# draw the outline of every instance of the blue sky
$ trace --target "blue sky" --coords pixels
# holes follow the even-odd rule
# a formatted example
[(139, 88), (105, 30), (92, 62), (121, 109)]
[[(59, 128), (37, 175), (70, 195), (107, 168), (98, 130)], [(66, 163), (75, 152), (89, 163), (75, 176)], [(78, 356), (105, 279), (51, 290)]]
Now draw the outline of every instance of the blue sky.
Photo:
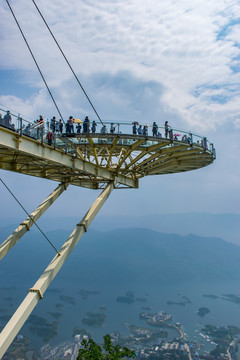
[[(215, 213), (239, 212), (240, 189), (239, 144), (240, 120), (239, 99), (240, 92), (239, 81), (240, 5), (238, 0), (198, 0), (190, 1), (161, 0), (137, 1), (131, 0), (73, 1), (61, 0), (57, 1), (37, 0), (38, 5), (102, 119), (120, 121), (138, 121), (150, 124), (155, 121), (162, 126), (167, 119), (173, 127), (185, 129), (207, 136), (216, 147), (217, 159), (212, 166), (189, 173), (151, 177), (141, 180), (139, 190), (114, 191), (101, 213), (106, 215), (131, 214), (172, 213), (194, 211), (203, 211)], [(29, 119), (35, 119), (41, 114), (45, 117), (56, 115), (56, 111), (23, 41), (5, 1), (0, 4), (1, 31), (0, 38), (1, 53), (0, 62), (0, 105), (18, 113)], [(11, 4), (61, 110), (64, 117), (71, 115), (80, 118), (88, 115), (92, 120), (95, 116), (30, 0), (19, 0)], [(7, 182), (31, 212), (57, 184), (0, 170), (2, 179)], [(74, 215), (83, 213), (98, 194), (94, 191), (71, 187), (47, 214), (52, 215)], [(0, 188), (2, 204), (12, 204), (5, 207), (4, 216), (21, 215), (5, 190)]]

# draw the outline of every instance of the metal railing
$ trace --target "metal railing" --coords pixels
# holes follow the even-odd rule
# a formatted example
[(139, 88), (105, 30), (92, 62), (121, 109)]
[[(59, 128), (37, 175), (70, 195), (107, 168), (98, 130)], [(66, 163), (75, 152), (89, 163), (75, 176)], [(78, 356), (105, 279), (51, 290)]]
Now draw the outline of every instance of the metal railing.
[[(73, 141), (75, 137), (78, 144), (83, 143), (87, 143), (87, 135), (90, 134), (94, 142), (105, 143), (112, 140), (111, 134), (115, 134), (124, 135), (121, 141), (122, 145), (131, 145), (135, 140), (135, 138), (146, 138), (146, 146), (153, 144), (161, 138), (170, 140), (170, 142), (182, 142), (198, 146), (211, 152), (214, 158), (216, 155), (214, 145), (208, 141), (206, 137), (188, 131), (162, 126), (153, 127), (152, 125), (142, 124), (135, 122), (124, 122), (104, 121), (104, 127), (100, 122), (95, 121), (96, 126), (93, 132), (92, 122), (86, 127), (81, 123), (75, 123), (70, 128), (67, 121), (64, 125), (58, 121), (54, 123), (47, 118), (33, 121), (26, 120), (19, 114), (17, 115), (0, 107), (0, 126), (7, 128), (17, 133), (21, 136), (24, 135), (47, 144), (56, 148), (64, 148), (65, 152), (73, 153)], [(127, 135), (131, 135), (131, 138), (127, 139)]]

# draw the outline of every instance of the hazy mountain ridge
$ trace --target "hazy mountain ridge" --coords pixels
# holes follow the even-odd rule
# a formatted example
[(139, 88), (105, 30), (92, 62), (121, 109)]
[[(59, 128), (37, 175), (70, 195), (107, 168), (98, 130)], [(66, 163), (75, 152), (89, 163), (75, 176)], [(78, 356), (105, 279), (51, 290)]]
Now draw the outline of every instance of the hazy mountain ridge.
[[(76, 281), (98, 279), (121, 281), (128, 279), (142, 282), (146, 281), (171, 280), (206, 279), (228, 279), (240, 278), (239, 266), (240, 260), (240, 247), (218, 238), (204, 237), (193, 235), (182, 236), (175, 234), (160, 233), (152, 230), (141, 228), (131, 228), (127, 229), (117, 229), (106, 232), (89, 231), (83, 236), (64, 266), (60, 273), (63, 278), (76, 277)], [(1, 262), (0, 275), (6, 273), (10, 276), (14, 276), (19, 266), (24, 277), (36, 279), (48, 264), (54, 255), (54, 251), (42, 236), (32, 229), (10, 252)], [(59, 230), (46, 233), (59, 249), (71, 232)], [(31, 274), (28, 269), (32, 269)]]
[(117, 228), (139, 227), (139, 226), (166, 233), (173, 233), (181, 235), (195, 234), (201, 236), (210, 236), (222, 238), (227, 241), (239, 244), (240, 246), (240, 214), (221, 214), (199, 213), (184, 213), (182, 214), (158, 214), (143, 216), (118, 216), (96, 218), (93, 224), (93, 228), (97, 230), (109, 230)]
[[(107, 231), (119, 228), (137, 228), (142, 227), (165, 233), (173, 233), (181, 235), (195, 234), (200, 236), (209, 237), (218, 237), (230, 242), (240, 245), (240, 214), (233, 214), (229, 213), (225, 214), (195, 213), (171, 214), (159, 214), (140, 216), (120, 216), (116, 215), (112, 216), (102, 216), (101, 212), (94, 220), (90, 228), (99, 231)], [(45, 231), (49, 231), (62, 228), (60, 229), (71, 231), (80, 220), (81, 216), (77, 217), (65, 217), (51, 218), (44, 216), (37, 222), (42, 226)], [(0, 219), (0, 226), (4, 226), (16, 222), (9, 219)], [(19, 222), (23, 220), (22, 218)]]

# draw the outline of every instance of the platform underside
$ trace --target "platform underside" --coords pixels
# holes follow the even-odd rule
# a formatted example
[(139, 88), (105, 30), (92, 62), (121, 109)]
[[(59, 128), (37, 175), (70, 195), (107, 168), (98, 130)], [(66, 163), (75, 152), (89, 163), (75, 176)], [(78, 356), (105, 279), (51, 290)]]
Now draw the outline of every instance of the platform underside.
[(204, 167), (212, 163), (215, 158), (214, 152), (205, 148), (199, 144), (191, 144), (177, 140), (173, 141), (168, 139), (120, 134), (85, 134), (57, 137), (55, 142), (56, 148), (47, 145), (26, 136), (22, 136), (8, 129), (0, 128), (0, 168), (20, 173), (52, 180), (95, 189), (101, 188), (105, 184), (115, 180), (116, 187), (127, 187), (134, 188), (138, 187), (138, 179), (148, 175), (158, 175), (188, 171)]

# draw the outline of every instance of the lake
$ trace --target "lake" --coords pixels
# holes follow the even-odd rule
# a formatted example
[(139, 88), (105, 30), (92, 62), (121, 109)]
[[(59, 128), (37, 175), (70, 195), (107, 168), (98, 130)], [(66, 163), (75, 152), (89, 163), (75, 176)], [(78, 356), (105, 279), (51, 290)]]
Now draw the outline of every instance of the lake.
[[(189, 339), (196, 339), (204, 341), (195, 330), (200, 330), (204, 324), (214, 324), (218, 326), (235, 325), (240, 327), (240, 305), (221, 298), (222, 294), (230, 293), (239, 294), (239, 281), (198, 281), (186, 282), (182, 281), (174, 282), (162, 282), (134, 283), (128, 282), (122, 283), (110, 282), (103, 278), (102, 282), (80, 283), (76, 273), (70, 278), (68, 273), (64, 279), (64, 272), (60, 272), (45, 295), (43, 300), (39, 302), (33, 313), (50, 321), (56, 321), (50, 313), (63, 313), (58, 320), (58, 334), (49, 342), (52, 345), (67, 341), (72, 339), (72, 331), (74, 327), (80, 327), (88, 330), (96, 341), (101, 341), (103, 335), (118, 330), (124, 336), (130, 334), (126, 324), (131, 324), (143, 326), (147, 326), (144, 321), (139, 319), (139, 313), (143, 311), (143, 307), (151, 308), (150, 312), (158, 312), (162, 310), (172, 315), (172, 323), (180, 322)], [(10, 280), (7, 285), (4, 278), (0, 278), (1, 293), (0, 302), (1, 315), (13, 313), (23, 298), (23, 291), (26, 281), (16, 274), (15, 278)], [(88, 311), (96, 313), (103, 313), (107, 316), (103, 327), (94, 327), (84, 324), (80, 321), (87, 316)], [(30, 337), (32, 347), (36, 349), (43, 345), (41, 337), (29, 331), (29, 324), (25, 324), (20, 333)], [(136, 301), (130, 304), (115, 301), (118, 296), (124, 296), (127, 291), (133, 292), (136, 298), (146, 299), (146, 301)], [(208, 307), (210, 312), (203, 317), (196, 315), (199, 307)], [(190, 298), (191, 302), (184, 305), (175, 304), (169, 305), (167, 301), (178, 303), (184, 301), (184, 297)], [(203, 296), (203, 294), (213, 294), (220, 298), (214, 299)], [(83, 298), (80, 289), (90, 292)], [(212, 347), (206, 342), (206, 350)]]

